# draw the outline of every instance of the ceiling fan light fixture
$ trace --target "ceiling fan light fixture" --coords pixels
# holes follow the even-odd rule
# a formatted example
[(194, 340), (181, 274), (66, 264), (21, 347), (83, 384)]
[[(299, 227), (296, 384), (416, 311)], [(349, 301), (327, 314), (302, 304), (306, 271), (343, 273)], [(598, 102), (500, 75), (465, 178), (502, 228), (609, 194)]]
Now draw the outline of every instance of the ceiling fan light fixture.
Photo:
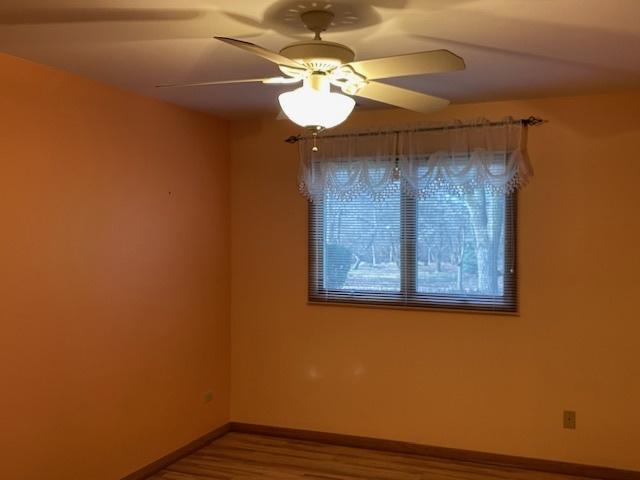
[(279, 103), (286, 116), (293, 122), (303, 127), (318, 130), (335, 127), (347, 119), (355, 107), (354, 99), (346, 95), (329, 91), (328, 81), (325, 88), (312, 88), (311, 83), (305, 80), (305, 84), (296, 90), (284, 93), (279, 96)]

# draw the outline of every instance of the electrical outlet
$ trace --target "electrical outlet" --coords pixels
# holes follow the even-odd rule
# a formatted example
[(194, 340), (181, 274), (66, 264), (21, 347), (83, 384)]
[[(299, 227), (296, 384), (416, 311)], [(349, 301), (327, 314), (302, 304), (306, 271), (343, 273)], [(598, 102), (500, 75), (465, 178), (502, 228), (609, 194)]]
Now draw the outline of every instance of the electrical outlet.
[(213, 399), (213, 393), (212, 391), (208, 391), (204, 393), (204, 402), (207, 403), (212, 401)]
[(576, 429), (576, 412), (574, 411), (564, 411), (563, 414), (563, 428), (568, 429)]

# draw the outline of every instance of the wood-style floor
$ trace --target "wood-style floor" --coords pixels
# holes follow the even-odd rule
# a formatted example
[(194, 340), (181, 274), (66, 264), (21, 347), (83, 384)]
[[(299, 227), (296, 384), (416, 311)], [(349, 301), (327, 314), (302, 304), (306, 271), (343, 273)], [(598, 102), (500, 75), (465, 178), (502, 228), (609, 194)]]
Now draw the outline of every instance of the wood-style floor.
[(196, 452), (184, 458), (153, 476), (148, 480), (251, 480), (255, 479), (288, 480), (477, 480), (577, 480), (578, 477), (528, 471), (505, 467), (458, 462), (413, 455), (392, 453), (265, 436), (237, 433), (229, 433)]

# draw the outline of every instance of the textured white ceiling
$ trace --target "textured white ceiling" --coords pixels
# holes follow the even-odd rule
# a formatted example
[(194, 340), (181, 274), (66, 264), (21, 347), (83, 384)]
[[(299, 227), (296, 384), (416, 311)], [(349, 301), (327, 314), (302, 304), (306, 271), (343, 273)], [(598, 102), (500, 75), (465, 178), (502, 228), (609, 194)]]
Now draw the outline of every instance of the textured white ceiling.
[(212, 39), (212, 35), (236, 37), (277, 51), (286, 44), (310, 36), (298, 20), (297, 11), (307, 8), (325, 7), (329, 2), (337, 13), (335, 28), (324, 35), (324, 39), (349, 44), (361, 59), (442, 48), (446, 48), (465, 58), (468, 69), (462, 72), (392, 79), (388, 82), (461, 102), (597, 92), (640, 87), (640, 0), (375, 0), (371, 1), (283, 0), (272, 2), (253, 0), (145, 0), (129, 1), (107, 0), (3, 0), (0, 9), (0, 50), (191, 108), (233, 117), (277, 110), (277, 93), (292, 87), (247, 84), (176, 89), (154, 89), (155, 84), (270, 76), (278, 73), (275, 65)]

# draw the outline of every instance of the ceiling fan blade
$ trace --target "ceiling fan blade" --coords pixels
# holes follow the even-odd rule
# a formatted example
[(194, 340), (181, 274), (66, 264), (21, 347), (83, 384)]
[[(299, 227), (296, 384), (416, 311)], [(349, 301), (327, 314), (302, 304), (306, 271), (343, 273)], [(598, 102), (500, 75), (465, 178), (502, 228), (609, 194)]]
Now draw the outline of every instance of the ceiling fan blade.
[(186, 9), (104, 8), (91, 8), (76, 7), (72, 8), (0, 8), (0, 25), (31, 25), (65, 23), (76, 23), (126, 21), (169, 21), (194, 19), (205, 13), (198, 10)]
[(368, 82), (364, 87), (360, 89), (356, 95), (373, 100), (417, 112), (427, 114), (441, 109), (445, 107), (449, 104), (448, 100), (386, 84), (377, 82)]
[(276, 64), (299, 70), (307, 70), (304, 66), (280, 54), (256, 45), (252, 43), (225, 37), (217, 37), (216, 35), (215, 39), (221, 41), (249, 52), (255, 55), (257, 55)]
[(385, 78), (416, 75), (448, 72), (462, 70), (465, 68), (464, 60), (460, 57), (447, 50), (435, 50), (430, 51), (352, 62), (345, 65), (352, 67), (358, 73), (371, 80)]
[(216, 81), (202, 82), (179, 84), (165, 84), (155, 86), (158, 88), (182, 87), (205, 86), (216, 85), (231, 84), (252, 83), (275, 84), (283, 84), (296, 83), (302, 80), (298, 78), (276, 77), (270, 78), (260, 78), (248, 79), (230, 80)]

